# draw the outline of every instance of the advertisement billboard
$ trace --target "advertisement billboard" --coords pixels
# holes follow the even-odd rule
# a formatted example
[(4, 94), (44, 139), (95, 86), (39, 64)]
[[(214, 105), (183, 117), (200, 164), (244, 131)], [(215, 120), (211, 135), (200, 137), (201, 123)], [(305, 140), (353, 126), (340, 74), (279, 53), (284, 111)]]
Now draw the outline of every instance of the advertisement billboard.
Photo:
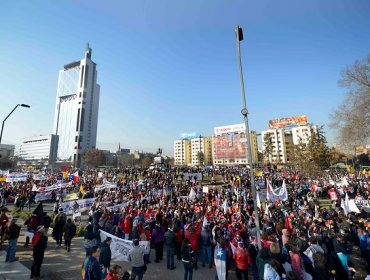
[(230, 133), (231, 134), (226, 134), (214, 136), (213, 140), (214, 156), (214, 160), (232, 161), (233, 160), (243, 158), (247, 158), (247, 142), (246, 138), (245, 133), (236, 134)]
[(307, 125), (307, 117), (306, 115), (302, 115), (300, 116), (296, 116), (284, 118), (270, 120), (269, 123), (269, 128), (272, 129), (284, 128), (290, 126), (300, 126)]
[(217, 135), (223, 134), (226, 133), (241, 132), (245, 132), (245, 125), (243, 122), (242, 124), (238, 124), (226, 126), (216, 127), (214, 129), (214, 134)]

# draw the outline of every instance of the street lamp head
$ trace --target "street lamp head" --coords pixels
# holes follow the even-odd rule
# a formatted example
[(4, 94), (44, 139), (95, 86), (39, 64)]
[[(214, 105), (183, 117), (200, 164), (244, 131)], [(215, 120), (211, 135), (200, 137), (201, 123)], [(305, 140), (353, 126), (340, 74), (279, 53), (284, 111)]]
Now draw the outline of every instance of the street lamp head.
[(238, 25), (235, 29), (235, 32), (238, 39), (238, 41), (242, 41), (243, 39), (243, 32), (242, 28)]
[(31, 106), (26, 104), (20, 104), (20, 106), (28, 108), (32, 107)]

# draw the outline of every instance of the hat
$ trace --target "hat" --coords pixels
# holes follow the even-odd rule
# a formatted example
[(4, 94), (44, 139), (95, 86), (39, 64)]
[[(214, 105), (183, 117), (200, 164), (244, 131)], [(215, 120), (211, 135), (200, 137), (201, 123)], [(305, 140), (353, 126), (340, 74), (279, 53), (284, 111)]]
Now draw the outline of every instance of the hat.
[(111, 241), (113, 239), (110, 237), (108, 237), (104, 240), (107, 242)]

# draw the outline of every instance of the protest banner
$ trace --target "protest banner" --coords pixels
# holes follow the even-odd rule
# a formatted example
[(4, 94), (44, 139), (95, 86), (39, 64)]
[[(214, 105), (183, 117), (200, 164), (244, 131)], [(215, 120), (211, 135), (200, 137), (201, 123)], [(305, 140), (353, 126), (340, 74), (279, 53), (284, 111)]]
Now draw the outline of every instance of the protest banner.
[(203, 193), (208, 193), (209, 191), (209, 187), (207, 186), (203, 186), (203, 191), (202, 189)]
[[(129, 251), (133, 248), (133, 242), (130, 240), (125, 240), (117, 237), (104, 231), (100, 230), (100, 236), (102, 241), (104, 241), (107, 237), (111, 237), (112, 238), (112, 242), (110, 246), (111, 250), (111, 258), (119, 261), (124, 261), (128, 262), (128, 255)], [(150, 246), (149, 241), (140, 241), (139, 243), (140, 247), (144, 248), (145, 252), (145, 253), (149, 253), (150, 249)]]
[(26, 173), (9, 173), (6, 178), (6, 182), (15, 182), (26, 181), (28, 177), (28, 174)]
[(109, 210), (111, 210), (115, 212), (116, 210), (120, 210), (121, 208), (125, 208), (127, 206), (127, 202), (126, 202), (112, 206), (106, 208)]
[(361, 200), (355, 199), (354, 201), (356, 205), (356, 206), (365, 207), (370, 207), (370, 200), (363, 200), (365, 199)]
[(202, 173), (184, 173), (184, 179), (187, 180), (191, 180), (195, 179), (199, 181), (199, 180), (203, 180), (203, 178)]
[(72, 182), (68, 182), (70, 183), (59, 183), (51, 185), (52, 186), (45, 187), (44, 191), (47, 192), (54, 190), (57, 190), (58, 189), (70, 187), (72, 184)]
[(33, 180), (36, 181), (38, 181), (49, 180), (49, 176), (47, 176), (40, 174), (34, 174), (33, 176)]
[(35, 202), (37, 203), (41, 201), (50, 200), (51, 200), (52, 194), (51, 196), (51, 192), (39, 192), (41, 193), (37, 193), (35, 197)]
[(64, 199), (62, 200), (67, 201), (74, 200), (78, 199), (78, 193), (68, 193), (70, 194), (65, 194), (64, 197)]
[(63, 208), (64, 213), (69, 214), (73, 214), (75, 206), (74, 207), (75, 203), (77, 203), (79, 211), (81, 212), (89, 210), (95, 201), (95, 198), (91, 198), (87, 199), (84, 199), (71, 201), (65, 202), (61, 204), (61, 208)]

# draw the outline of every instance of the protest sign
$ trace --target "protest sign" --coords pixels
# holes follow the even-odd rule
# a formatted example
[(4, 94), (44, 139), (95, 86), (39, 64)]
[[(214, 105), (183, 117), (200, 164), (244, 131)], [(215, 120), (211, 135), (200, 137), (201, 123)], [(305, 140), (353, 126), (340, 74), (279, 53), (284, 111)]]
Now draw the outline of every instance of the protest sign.
[(202, 180), (203, 178), (202, 173), (184, 173), (184, 176), (185, 180), (193, 180), (191, 179)]
[(75, 205), (75, 203), (77, 203), (79, 211), (81, 212), (89, 210), (95, 201), (95, 198), (90, 198), (88, 199), (84, 199), (65, 202), (61, 204), (61, 208), (63, 208), (64, 213), (69, 214), (73, 214)]
[(26, 173), (9, 173), (6, 178), (6, 182), (15, 182), (26, 181), (28, 177), (28, 174)]
[(51, 200), (52, 194), (51, 196), (51, 192), (40, 192), (42, 193), (37, 193), (35, 197), (36, 204), (38, 202), (47, 200)]
[[(125, 240), (117, 237), (104, 231), (100, 230), (100, 236), (102, 241), (104, 241), (107, 237), (111, 237), (112, 238), (112, 242), (110, 246), (111, 250), (111, 255), (112, 259), (115, 259), (119, 261), (128, 261), (128, 255), (129, 251), (133, 248), (133, 242), (130, 240)], [(149, 241), (140, 241), (139, 244), (142, 248), (144, 248), (145, 253), (149, 253), (150, 249), (150, 246)]]
[(68, 193), (70, 194), (65, 194), (64, 197), (64, 201), (67, 201), (74, 200), (78, 199), (78, 193)]

